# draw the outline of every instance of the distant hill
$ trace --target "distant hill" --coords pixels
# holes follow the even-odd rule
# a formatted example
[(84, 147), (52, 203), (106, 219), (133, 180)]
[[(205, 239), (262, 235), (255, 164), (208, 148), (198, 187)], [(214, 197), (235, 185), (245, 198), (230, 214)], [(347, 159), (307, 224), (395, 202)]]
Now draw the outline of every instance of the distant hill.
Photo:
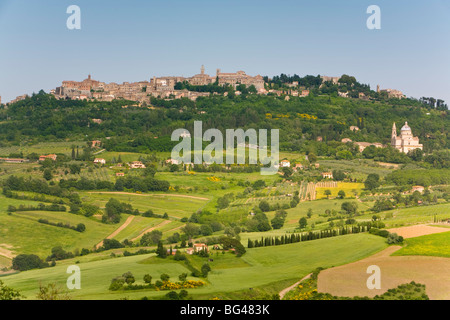
[[(151, 99), (152, 107), (130, 107), (134, 102), (119, 100), (109, 102), (58, 100), (51, 95), (41, 92), (0, 110), (0, 142), (3, 146), (14, 145), (25, 142), (51, 141), (69, 139), (103, 140), (107, 150), (148, 152), (153, 151), (170, 151), (175, 142), (170, 142), (170, 135), (176, 128), (185, 128), (192, 132), (194, 120), (203, 120), (203, 129), (216, 128), (221, 130), (242, 128), (267, 129), (280, 129), (280, 149), (288, 151), (313, 152), (319, 155), (328, 155), (338, 148), (346, 149), (340, 140), (347, 138), (356, 141), (376, 142), (390, 144), (392, 123), (401, 124), (408, 120), (414, 135), (419, 137), (426, 153), (450, 148), (449, 130), (450, 126), (449, 111), (436, 110), (416, 99), (391, 99), (379, 101), (345, 98), (329, 95), (298, 97), (292, 97), (287, 101), (284, 97), (257, 95), (244, 95), (227, 97), (219, 96), (202, 97), (195, 102), (185, 98), (173, 100)], [(350, 126), (357, 126), (360, 131), (351, 131)]]

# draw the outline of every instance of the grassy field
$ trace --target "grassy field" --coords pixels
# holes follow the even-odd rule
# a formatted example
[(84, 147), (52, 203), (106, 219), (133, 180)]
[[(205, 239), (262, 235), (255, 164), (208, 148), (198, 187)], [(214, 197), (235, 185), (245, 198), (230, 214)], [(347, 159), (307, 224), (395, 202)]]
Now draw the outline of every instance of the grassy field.
[(383, 177), (392, 172), (392, 168), (381, 166), (374, 161), (368, 160), (354, 159), (356, 160), (318, 160), (322, 168), (328, 168), (332, 170), (342, 170), (349, 173), (352, 178), (355, 178), (359, 181), (361, 181), (367, 177), (367, 175), (372, 173), (377, 174), (381, 177)]
[(81, 192), (80, 195), (84, 202), (91, 203), (103, 208), (110, 198), (114, 198), (120, 201), (132, 204), (133, 208), (137, 208), (140, 212), (144, 212), (148, 210), (153, 210), (154, 213), (162, 215), (166, 212), (171, 217), (178, 219), (185, 217), (189, 217), (193, 213), (204, 207), (211, 197), (200, 195), (182, 195), (174, 193), (172, 194), (140, 194), (113, 192)]
[(140, 235), (142, 231), (156, 226), (166, 220), (155, 218), (149, 218), (138, 216), (136, 216), (130, 224), (123, 230), (117, 234), (114, 238), (115, 239), (121, 242), (126, 239), (130, 240)]
[(428, 235), (412, 238), (406, 240), (407, 246), (394, 253), (394, 255), (402, 256), (411, 255), (430, 256), (445, 257), (450, 258), (450, 231), (442, 233)]
[[(393, 215), (393, 218), (384, 219), (383, 221), (386, 225), (387, 228), (399, 227), (412, 224), (428, 223), (432, 223), (434, 221), (434, 217), (436, 214), (437, 219), (446, 219), (450, 218), (450, 203), (447, 203), (430, 206), (424, 206), (407, 208), (403, 208), (390, 211)], [(381, 217), (385, 217), (388, 212), (380, 213)]]
[[(0, 194), (0, 243), (4, 243), (13, 247), (12, 251), (16, 254), (21, 253), (34, 253), (44, 258), (50, 254), (51, 248), (60, 245), (64, 248), (72, 250), (75, 248), (91, 248), (97, 243), (115, 230), (118, 227), (114, 225), (107, 225), (99, 222), (94, 218), (88, 218), (64, 212), (31, 211), (23, 212), (18, 212), (8, 215), (6, 211), (8, 205), (32, 205), (36, 206), (39, 202), (9, 199)], [(85, 224), (86, 228), (85, 232), (81, 233), (68, 229), (42, 224), (37, 221), (39, 218), (46, 219), (51, 222), (59, 222), (68, 223), (75, 226), (79, 223)], [(126, 220), (126, 215), (123, 215), (122, 220)]]
[(13, 146), (0, 148), (0, 156), (8, 156), (12, 153), (18, 153), (23, 152), (25, 156), (32, 153), (36, 153), (42, 155), (54, 153), (60, 153), (70, 155), (72, 146), (79, 146), (81, 149), (86, 146), (86, 141), (75, 141), (71, 142), (65, 141), (59, 142), (43, 142), (32, 145)]
[(364, 183), (360, 183), (338, 182), (336, 188), (328, 188), (324, 187), (316, 188), (316, 198), (319, 199), (326, 199), (327, 197), (325, 194), (325, 190), (330, 190), (331, 192), (330, 198), (334, 198), (338, 196), (338, 192), (342, 190), (346, 193), (346, 197), (354, 197), (356, 192), (359, 195), (364, 188)]
[[(190, 289), (188, 293), (194, 297), (225, 297), (230, 295), (220, 293), (228, 293), (272, 284), (277, 281), (300, 279), (317, 267), (330, 267), (344, 264), (361, 259), (381, 250), (386, 247), (385, 241), (380, 237), (364, 234), (357, 234), (281, 246), (251, 249), (241, 258), (237, 258), (228, 253), (224, 255), (221, 253), (213, 254), (212, 271), (208, 278), (208, 285), (197, 289)], [(137, 256), (116, 258), (98, 261), (80, 263), (82, 282), (82, 289), (71, 293), (74, 299), (117, 299), (125, 297), (136, 299), (146, 296), (153, 298), (161, 297), (166, 293), (149, 290), (112, 292), (107, 289), (111, 279), (130, 270), (135, 275), (137, 282), (142, 283), (143, 275), (149, 273), (155, 280), (163, 273), (168, 273), (175, 282), (178, 275), (184, 272), (190, 273), (183, 264), (151, 258), (152, 255)], [(40, 281), (44, 283), (55, 282), (64, 287), (67, 279), (66, 268), (72, 261), (65, 261), (52, 268), (29, 271), (1, 278), (8, 285), (19, 290), (30, 299), (34, 298)], [(199, 258), (195, 263), (200, 264), (208, 260)], [(232, 261), (236, 259), (242, 261)]]

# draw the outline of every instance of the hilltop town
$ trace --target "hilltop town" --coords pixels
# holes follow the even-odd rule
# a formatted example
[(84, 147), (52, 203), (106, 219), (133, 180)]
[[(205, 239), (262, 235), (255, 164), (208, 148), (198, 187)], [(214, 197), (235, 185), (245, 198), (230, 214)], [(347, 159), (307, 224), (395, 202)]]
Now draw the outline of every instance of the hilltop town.
[[(225, 73), (217, 68), (215, 76), (207, 75), (203, 65), (199, 73), (191, 77), (175, 76), (154, 77), (147, 81), (115, 83), (108, 83), (92, 79), (91, 75), (82, 81), (64, 80), (60, 86), (50, 91), (57, 99), (112, 101), (116, 99), (135, 101), (144, 106), (150, 104), (151, 97), (163, 99), (174, 99), (187, 98), (194, 101), (199, 97), (204, 97), (213, 94), (221, 94), (226, 95), (230, 92), (226, 90), (217, 90), (217, 88), (232, 88), (237, 96), (241, 94), (243, 89), (255, 94), (285, 96), (287, 101), (291, 97), (307, 97), (315, 86), (305, 85), (298, 81), (299, 77), (295, 75), (292, 80), (284, 81), (282, 87), (273, 82), (276, 77), (272, 79), (259, 75), (251, 76), (240, 70), (234, 73)], [(367, 90), (368, 86), (362, 90), (355, 89), (354, 84), (347, 81), (348, 78), (356, 82), (355, 78), (344, 75), (340, 77), (316, 76), (320, 81), (319, 88), (335, 86), (340, 86), (336, 92), (340, 97), (366, 99), (371, 99), (370, 94)], [(394, 89), (381, 89), (378, 84), (376, 93), (387, 98), (394, 98), (401, 99), (406, 97), (401, 91)], [(14, 103), (25, 99), (29, 95), (25, 94), (17, 97), (8, 103)], [(342, 81), (343, 77), (347, 79)]]

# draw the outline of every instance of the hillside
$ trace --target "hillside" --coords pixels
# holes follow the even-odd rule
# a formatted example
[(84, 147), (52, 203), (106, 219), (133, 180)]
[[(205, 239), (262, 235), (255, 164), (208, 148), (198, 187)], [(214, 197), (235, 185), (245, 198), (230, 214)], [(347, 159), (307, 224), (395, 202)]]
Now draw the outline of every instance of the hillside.
[[(232, 97), (214, 96), (198, 98), (195, 102), (188, 99), (180, 99), (167, 101), (152, 98), (152, 107), (131, 107), (136, 103), (120, 100), (109, 102), (59, 100), (42, 92), (29, 98), (10, 105), (7, 109), (0, 110), (0, 140), (3, 146), (34, 143), (41, 141), (69, 139), (73, 141), (112, 138), (104, 141), (104, 146), (111, 151), (145, 152), (160, 151), (170, 151), (174, 144), (170, 139), (171, 132), (178, 128), (186, 128), (192, 132), (194, 120), (203, 122), (203, 131), (213, 127), (221, 130), (243, 128), (268, 129), (275, 128), (280, 129), (280, 149), (287, 151), (314, 152), (318, 155), (334, 155), (337, 149), (347, 149), (339, 144), (344, 137), (356, 141), (377, 142), (389, 145), (393, 121), (400, 125), (407, 120), (413, 129), (413, 133), (419, 137), (425, 152), (450, 148), (448, 111), (441, 111), (430, 108), (416, 100), (409, 99), (367, 100), (342, 98), (331, 95), (317, 96), (311, 95), (305, 98), (293, 97), (287, 102), (283, 97), (252, 95), (244, 95)], [(349, 126), (358, 126), (360, 130), (356, 132), (351, 131)], [(316, 141), (319, 136), (324, 140), (321, 144)], [(102, 119), (101, 125), (92, 119)]]

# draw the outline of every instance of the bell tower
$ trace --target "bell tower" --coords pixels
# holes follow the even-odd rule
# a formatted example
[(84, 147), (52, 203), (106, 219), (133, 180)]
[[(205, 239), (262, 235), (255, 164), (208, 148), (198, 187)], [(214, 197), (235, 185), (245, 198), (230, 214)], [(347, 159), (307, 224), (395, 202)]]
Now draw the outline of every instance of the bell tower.
[(396, 142), (397, 135), (397, 131), (395, 121), (392, 128), (391, 142), (392, 146), (395, 146)]

